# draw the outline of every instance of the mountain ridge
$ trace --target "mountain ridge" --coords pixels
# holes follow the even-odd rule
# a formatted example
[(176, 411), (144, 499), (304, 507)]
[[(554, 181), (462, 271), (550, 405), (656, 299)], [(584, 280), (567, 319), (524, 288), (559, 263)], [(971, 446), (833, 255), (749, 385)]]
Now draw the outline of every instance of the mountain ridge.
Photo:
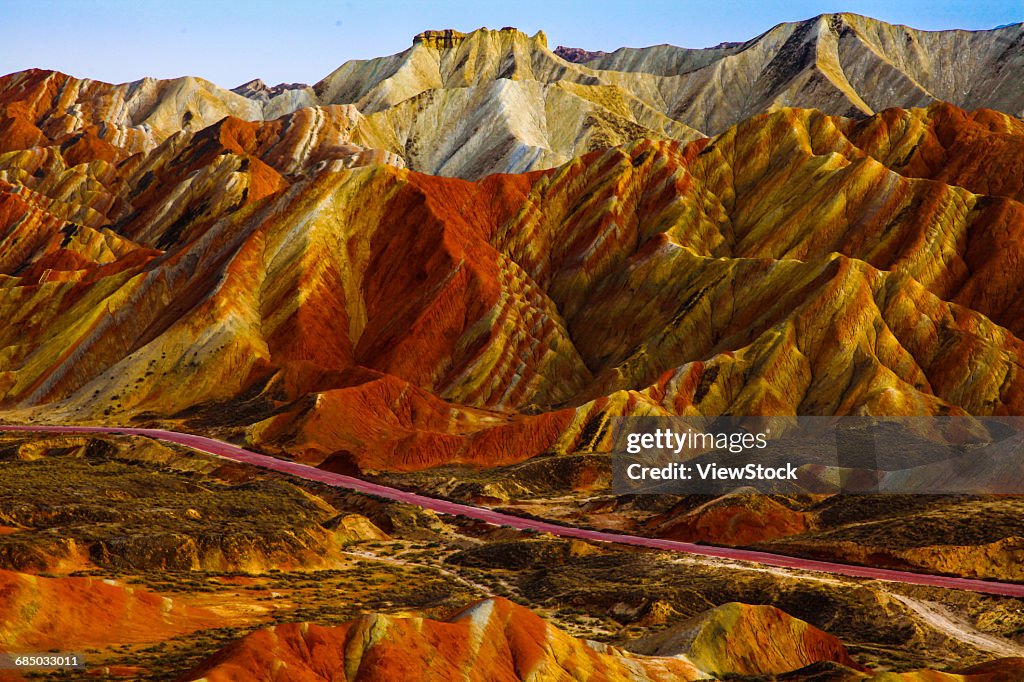
[(0, 78), (0, 108), (13, 99), (24, 102), (34, 88), (36, 103), (30, 110), (5, 114), (27, 128), (45, 115), (38, 104), (52, 101), (49, 134), (72, 133), (103, 123), (102, 138), (116, 134), (137, 138), (136, 149), (152, 148), (179, 129), (199, 130), (230, 114), (246, 120), (271, 120), (309, 106), (350, 105), (360, 114), (364, 138), (419, 172), (476, 179), (495, 172), (519, 172), (556, 167), (586, 152), (643, 138), (688, 141), (719, 133), (748, 117), (786, 107), (810, 107), (835, 115), (865, 117), (891, 107), (920, 107), (942, 99), (966, 109), (993, 108), (1018, 117), (1024, 113), (1024, 95), (1016, 85), (1024, 74), (1024, 23), (983, 31), (921, 31), (849, 13), (820, 15), (805, 21), (779, 24), (749, 41), (701, 49), (671, 47), (623, 48), (588, 61), (565, 60), (549, 49), (543, 31), (531, 37), (511, 27), (462, 33), (451, 29), (421, 32), (407, 50), (385, 57), (347, 62), (312, 86), (285, 83), (270, 89), (258, 79), (229, 90), (191, 76), (162, 82), (149, 79), (114, 85), (42, 71), (21, 72)]
[[(748, 42), (695, 51), (668, 46), (619, 50), (580, 64), (516, 29), (422, 32), (398, 55), (346, 63), (313, 86), (252, 80), (229, 91), (197, 78), (107, 84), (36, 69), (0, 79), (0, 422), (95, 426), (111, 435), (7, 434), (1, 442), (11, 513), (0, 515), (5, 570), (87, 572), (90, 578), (5, 574), (10, 615), (65, 595), (12, 635), (26, 648), (64, 635), (89, 641), (91, 609), (122, 604), (146, 640), (200, 628), (192, 639), (103, 655), (134, 666), (116, 674), (182, 673), (182, 679), (395, 678), (419, 669), (425, 678), (682, 679), (760, 675), (791, 679), (1012, 680), (1021, 676), (1018, 644), (1023, 616), (1008, 599), (934, 587), (978, 584), (920, 577), (912, 592), (794, 570), (802, 565), (876, 577), (895, 574), (838, 567), (842, 563), (1010, 582), (1021, 577), (1020, 499), (1012, 496), (750, 495), (744, 487), (721, 497), (615, 495), (610, 456), (617, 420), (623, 416), (1022, 415), (1024, 408), (1024, 125), (1019, 115), (1024, 24), (988, 32), (932, 34), (842, 13), (777, 26)], [(572, 536), (615, 538), (614, 533), (748, 548), (708, 553), (754, 559), (758, 565), (657, 554), (493, 525), (514, 516), (572, 527)], [(238, 443), (256, 451), (229, 461), (144, 442), (130, 425), (178, 432), (178, 443), (222, 454)], [(346, 475), (351, 491), (325, 487), (326, 470)], [(104, 574), (135, 582), (154, 588), (138, 591), (97, 580)], [(278, 479), (296, 463), (317, 467), (289, 483)], [(210, 614), (253, 631), (240, 640)], [(494, 592), (540, 608), (548, 622)]]
[[(283, 447), (324, 466), (417, 469), (448, 462), (507, 464), (541, 453), (608, 449), (611, 417), (630, 414), (799, 413), (1020, 413), (1024, 406), (1015, 360), (1023, 354), (1014, 250), (999, 247), (1020, 239), (1022, 122), (992, 111), (968, 113), (940, 103), (924, 110), (893, 110), (859, 121), (793, 108), (760, 115), (716, 137), (688, 143), (645, 140), (592, 153), (553, 170), (469, 181), (422, 175), (348, 140), (360, 113), (352, 107), (312, 108), (266, 123), (228, 118), (196, 133), (179, 132), (148, 154), (125, 157), (116, 168), (101, 157), (69, 170), (64, 155), (107, 155), (106, 147), (54, 144), (0, 155), (5, 204), (4, 299), (13, 321), (40, 314), (48, 321), (29, 339), (14, 326), (0, 341), (8, 350), (0, 384), (6, 409), (56, 410), (72, 421), (122, 416), (176, 418), (221, 411), (220, 402), (252, 401), (252, 417), (241, 418), (252, 442), (271, 449)], [(335, 419), (340, 413), (361, 415), (361, 425)], [(601, 322), (615, 318), (632, 320), (619, 330)], [(841, 392), (831, 376), (845, 366)]]

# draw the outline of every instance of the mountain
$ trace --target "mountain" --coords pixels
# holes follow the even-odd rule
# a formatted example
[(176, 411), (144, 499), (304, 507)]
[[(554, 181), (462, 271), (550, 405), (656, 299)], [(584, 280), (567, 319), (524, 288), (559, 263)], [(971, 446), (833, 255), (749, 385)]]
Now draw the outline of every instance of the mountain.
[(269, 99), (253, 99), (221, 88), (200, 78), (186, 77), (169, 80), (146, 79), (118, 85), (71, 77), (57, 72), (30, 69), (0, 78), (0, 106), (7, 126), (16, 125), (24, 129), (42, 123), (41, 132), (50, 139), (70, 134), (91, 132), (101, 139), (133, 152), (150, 149), (176, 132), (202, 129), (229, 115), (248, 120), (273, 118), (315, 103), (305, 91), (288, 91)]
[(218, 625), (224, 620), (209, 610), (185, 605), (145, 589), (128, 587), (115, 581), (84, 577), (45, 577), (0, 569), (0, 645), (7, 651), (43, 651), (65, 647), (70, 641), (81, 647), (89, 647), (152, 641)]
[[(1024, 96), (1016, 85), (1024, 68), (1024, 24), (987, 31), (924, 32), (851, 14), (833, 14), (781, 25), (745, 43), (728, 43), (702, 50), (660, 46), (638, 49), (625, 48), (580, 63), (581, 51), (549, 51), (543, 32), (531, 37), (511, 29), (464, 34), (453, 31), (430, 31), (417, 36), (411, 49), (387, 58), (347, 63), (315, 86), (322, 102), (354, 104), (368, 114), (386, 111), (430, 93), (430, 99), (454, 89), (485, 90), (499, 80), (518, 94), (529, 83), (571, 87), (573, 94), (603, 104), (610, 96), (629, 105), (633, 122), (654, 132), (642, 136), (685, 139), (692, 129), (712, 136), (753, 115), (789, 106), (813, 108), (837, 115), (866, 116), (887, 108), (923, 106), (940, 99), (967, 108), (989, 107), (1016, 115), (1024, 111)], [(476, 167), (457, 173), (457, 165), (406, 158), (411, 168), (436, 174), (480, 177)], [(550, 136), (568, 113), (553, 115), (547, 89), (543, 87), (547, 116), (533, 108), (519, 120), (543, 121)], [(440, 128), (445, 140), (457, 139), (454, 149), (469, 147), (477, 157), (485, 149), (463, 128)], [(658, 122), (655, 113), (684, 126), (683, 134)], [(528, 168), (553, 166), (554, 157), (535, 157)], [(519, 107), (539, 101), (539, 92), (518, 99)], [(572, 156), (590, 150), (577, 137)], [(457, 124), (467, 118), (462, 111), (447, 120)], [(421, 130), (429, 141), (437, 128)], [(527, 166), (504, 165), (507, 170), (527, 170)], [(487, 99), (509, 97), (505, 89)], [(538, 153), (532, 148), (518, 152), (528, 157)], [(628, 122), (619, 117), (613, 126), (620, 128)], [(505, 116), (498, 116), (503, 131)], [(622, 111), (622, 103), (609, 109)]]
[(745, 43), (727, 43), (700, 51), (661, 45), (640, 49), (624, 48), (583, 64), (596, 70), (651, 74), (667, 79), (658, 89), (673, 98), (665, 113), (712, 135), (750, 115), (781, 106), (813, 107), (832, 114), (863, 116), (890, 108), (924, 106), (938, 99), (969, 109), (988, 107), (1018, 116), (1024, 113), (1024, 94), (1017, 85), (1024, 62), (1024, 24), (1014, 24), (987, 31), (921, 31), (848, 13), (822, 15), (806, 21), (781, 24)]
[(21, 72), (0, 78), (1, 129), (23, 140), (42, 133), (50, 139), (75, 133), (104, 141), (131, 152), (150, 151), (178, 130), (197, 131), (229, 115), (249, 121), (271, 120), (313, 106), (343, 130), (346, 142), (388, 151), (413, 171), (475, 180), (496, 172), (521, 172), (556, 167), (590, 151), (644, 139), (689, 141), (720, 133), (750, 117), (788, 107), (814, 108), (829, 114), (860, 118), (894, 107), (923, 107), (940, 99), (966, 109), (990, 108), (1016, 116), (1024, 114), (1024, 92), (1017, 86), (1024, 74), (1024, 23), (986, 31), (920, 31), (851, 14), (830, 14), (799, 22), (782, 24), (751, 40), (703, 49), (688, 49), (665, 45), (600, 54), (574, 48), (549, 49), (543, 31), (531, 37), (515, 29), (422, 32), (407, 50), (387, 57), (347, 62), (311, 87), (296, 83), (269, 87), (257, 79), (229, 91), (195, 77), (161, 81), (150, 79), (114, 85), (43, 71)]
[(718, 677), (738, 675), (751, 676), (784, 673), (827, 661), (856, 670), (867, 671), (852, 659), (840, 640), (772, 606), (755, 606), (733, 602), (716, 607), (689, 620), (678, 623), (638, 641), (628, 643), (627, 649), (638, 653), (661, 656), (686, 656), (703, 671)]
[(571, 680), (637, 680), (641, 681), (696, 680), (704, 676), (684, 658), (650, 658), (631, 655), (614, 647), (578, 640), (551, 626), (530, 611), (502, 598), (492, 598), (469, 606), (446, 621), (369, 615), (338, 627), (324, 627), (311, 623), (286, 624), (251, 634), (213, 656), (181, 679), (214, 682), (243, 679), (269, 679), (270, 671), (285, 668), (292, 680), (346, 679), (351, 680), (420, 680), (465, 679), (475, 682), (532, 679)]
[(0, 307), (12, 323), (1, 330), (0, 405), (69, 420), (190, 419), (196, 424), (246, 427), (251, 442), (330, 466), (413, 470), (447, 462), (510, 463), (541, 453), (609, 448), (610, 417), (633, 414), (1022, 414), (1020, 269), (1016, 267), (1024, 223), (1020, 167), (1024, 123), (988, 109), (969, 114), (945, 103), (924, 109), (891, 110), (860, 120), (803, 109), (786, 109), (753, 117), (715, 137), (684, 143), (644, 140), (595, 152), (552, 170), (469, 182), (409, 172), (394, 155), (346, 141), (362, 115), (353, 106), (308, 107), (271, 122), (246, 122), (231, 116), (197, 132), (178, 131), (146, 154), (105, 141), (102, 131), (49, 138), (45, 114), (37, 137), (9, 135), (0, 162), (5, 191), (0, 197)]
[(581, 48), (558, 46), (552, 52), (566, 61), (577, 63), (585, 63), (605, 56), (609, 53), (602, 51), (588, 51)]
[(297, 83), (281, 83), (275, 86), (269, 86), (260, 79), (254, 79), (232, 89), (232, 92), (239, 94), (250, 99), (255, 99), (268, 101), (291, 91), (306, 91), (306, 95), (313, 95), (308, 85)]
[[(1021, 579), (1020, 499), (1012, 496), (624, 496), (610, 490), (609, 453), (616, 417), (632, 415), (1024, 415), (1024, 99), (1024, 28), (926, 33), (845, 13), (779, 26), (749, 41), (695, 51), (665, 45), (599, 54), (559, 48), (515, 30), (424, 31), (399, 55), (348, 62), (313, 86), (252, 80), (229, 91), (197, 78), (110, 84), (34, 69), (0, 79), (0, 422), (153, 426), (197, 433), (400, 488), (573, 525), (893, 568), (1008, 581)], [(130, 437), (21, 433), (0, 442), (0, 644), (32, 652), (80, 641), (96, 675), (198, 679), (747, 679), (1001, 682), (1021, 679), (1020, 606), (1010, 598), (823, 575), (747, 563), (556, 538), (432, 512)]]
[(1021, 659), (998, 659), (955, 674), (923, 670), (875, 675), (852, 659), (840, 640), (773, 607), (728, 603), (644, 639), (627, 642), (624, 648), (578, 639), (550, 625), (529, 610), (500, 597), (481, 600), (445, 620), (371, 614), (332, 628), (306, 622), (285, 624), (258, 630), (218, 651), (178, 679), (217, 682), (279, 679), (279, 670), (285, 670), (289, 680), (420, 680), (463, 679), (472, 681), (557, 680), (634, 680), (754, 679), (769, 676), (774, 679), (882, 682), (1011, 682), (1021, 671)]

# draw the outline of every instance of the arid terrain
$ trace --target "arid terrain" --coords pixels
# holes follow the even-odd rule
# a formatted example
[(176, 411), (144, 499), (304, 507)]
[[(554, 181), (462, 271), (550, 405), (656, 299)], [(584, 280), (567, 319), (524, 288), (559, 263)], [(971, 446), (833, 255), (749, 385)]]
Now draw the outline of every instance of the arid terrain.
[[(142, 426), (204, 435), (287, 460), (441, 498), (578, 527), (945, 576), (1024, 584), (1024, 498), (1004, 495), (615, 495), (609, 456), (615, 419), (633, 416), (802, 415), (1024, 415), (1024, 24), (987, 31), (924, 32), (845, 13), (778, 26), (751, 40), (699, 50), (662, 46), (602, 53), (559, 47), (513, 29), (421, 32), (404, 53), (344, 64), (314, 85), (248, 83), (230, 90), (193, 77), (111, 84), (41, 69), (0, 76), (0, 376), (0, 424)], [(1019, 599), (562, 538), (434, 512), (226, 460), (149, 438), (128, 435), (2, 432), (0, 447), (0, 651), (84, 653), (89, 675), (152, 680), (622, 680), (1011, 681), (1024, 679), (1024, 606)]]
[[(95, 673), (174, 680), (186, 670), (219, 670), (225, 680), (238, 673), (256, 679), (277, 660), (314, 668), (325, 663), (306, 654), (312, 641), (339, 662), (360, 646), (359, 679), (376, 679), (380, 666), (410, 666), (439, 642), (385, 638), (388, 648), (376, 651), (374, 629), (422, 637), (424, 626), (404, 620), (415, 617), (498, 629), (510, 642), (488, 653), (472, 651), (470, 633), (444, 635), (444, 658), (459, 667), (478, 656), (479, 679), (503, 679), (498, 669), (526, 658), (538, 666), (566, 667), (570, 660), (610, 653), (598, 666), (614, 679), (625, 650), (655, 657), (644, 667), (651, 679), (700, 679), (700, 673), (746, 676), (825, 666), (841, 679), (865, 679), (869, 670), (960, 669), (1024, 654), (1024, 614), (1017, 599), (762, 568), (757, 565), (571, 541), (490, 526), (265, 473), (145, 439), (118, 436), (2, 435), (4, 531), (0, 538), (5, 621), (2, 644), (10, 650), (42, 650), (75, 642)], [(617, 649), (589, 648), (572, 637), (598, 641)], [(221, 656), (206, 662), (213, 650), (230, 645)], [(481, 621), (457, 613), (488, 613)], [(1012, 672), (1016, 663), (1006, 659), (999, 666)]]

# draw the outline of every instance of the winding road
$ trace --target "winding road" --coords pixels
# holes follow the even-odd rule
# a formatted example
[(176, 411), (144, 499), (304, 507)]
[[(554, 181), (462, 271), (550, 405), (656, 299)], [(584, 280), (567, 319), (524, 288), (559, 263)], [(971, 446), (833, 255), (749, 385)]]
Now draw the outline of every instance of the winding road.
[(774, 567), (960, 590), (1024, 598), (1024, 584), (1019, 584), (918, 573), (898, 570), (829, 562), (743, 549), (705, 545), (566, 526), (417, 494), (257, 453), (211, 438), (159, 429), (78, 426), (0, 425), (0, 431), (21, 431), (55, 433), (98, 433), (142, 436), (177, 444), (211, 455), (272, 470), (305, 479), (413, 505), (447, 515), (459, 515), (497, 525), (545, 533), (561, 537), (621, 544), (730, 560), (750, 562)]

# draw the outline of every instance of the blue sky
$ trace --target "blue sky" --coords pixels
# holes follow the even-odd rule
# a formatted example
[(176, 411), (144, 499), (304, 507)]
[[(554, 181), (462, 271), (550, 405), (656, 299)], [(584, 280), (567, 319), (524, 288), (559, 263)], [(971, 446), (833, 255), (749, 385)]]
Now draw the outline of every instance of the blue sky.
[(482, 26), (494, 28), (510, 25), (530, 33), (543, 28), (553, 49), (559, 43), (593, 50), (667, 43), (689, 47), (704, 47), (724, 41), (744, 41), (781, 22), (804, 19), (824, 12), (849, 11), (923, 29), (984, 29), (1024, 20), (1024, 0), (887, 0), (731, 2), (727, 0), (586, 1), (572, 0), (431, 1), (425, 0), (378, 1), (374, 0), (216, 2), (212, 0), (0, 0), (0, 74), (32, 67), (56, 69), (78, 76), (121, 82), (146, 76), (167, 77), (196, 74), (229, 88), (257, 76), (272, 84), (283, 81), (315, 82), (348, 59), (386, 55), (406, 49), (417, 32), (430, 28), (455, 28), (466, 31)]

